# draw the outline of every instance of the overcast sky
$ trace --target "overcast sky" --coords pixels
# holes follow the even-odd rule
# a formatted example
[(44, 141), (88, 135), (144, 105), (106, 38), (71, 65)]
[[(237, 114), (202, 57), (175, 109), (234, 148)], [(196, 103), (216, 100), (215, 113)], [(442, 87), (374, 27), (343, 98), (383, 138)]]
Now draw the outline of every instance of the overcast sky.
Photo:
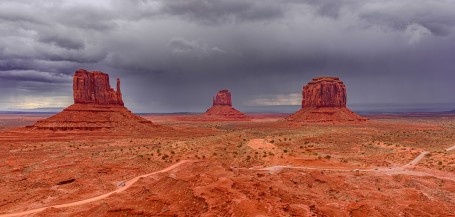
[(111, 85), (120, 76), (126, 106), (136, 112), (152, 112), (205, 111), (211, 104), (211, 98), (220, 89), (228, 89), (232, 92), (234, 105), (239, 108), (267, 105), (300, 105), (302, 86), (316, 76), (339, 76), (348, 86), (348, 104), (367, 103), (455, 103), (455, 0), (204, 0), (0, 0), (0, 110), (69, 106), (72, 102), (72, 75), (76, 69), (101, 70), (111, 75)]

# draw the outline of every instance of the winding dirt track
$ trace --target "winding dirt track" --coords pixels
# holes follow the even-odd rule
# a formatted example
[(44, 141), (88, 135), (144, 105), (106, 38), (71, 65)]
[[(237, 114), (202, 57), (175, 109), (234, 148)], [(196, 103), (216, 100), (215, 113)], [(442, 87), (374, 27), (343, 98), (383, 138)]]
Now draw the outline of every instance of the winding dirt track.
[[(292, 165), (286, 166), (279, 165), (263, 168), (248, 168), (248, 170), (270, 171), (271, 172), (277, 171), (281, 170), (285, 168), (295, 169), (316, 170), (328, 171), (349, 172), (355, 171), (362, 172), (384, 171), (390, 171), (403, 170), (410, 167), (415, 166), (430, 152), (424, 151), (421, 153), (415, 158), (410, 162), (404, 165), (399, 167), (387, 168), (364, 169), (346, 169), (328, 168), (306, 167), (290, 166)], [(241, 169), (247, 169), (245, 168), (238, 168)]]
[(164, 169), (151, 173), (139, 176), (136, 177), (124, 183), (126, 184), (114, 191), (101, 195), (91, 198), (75, 202), (58, 205), (49, 206), (36, 209), (34, 209), (22, 212), (6, 214), (0, 214), (0, 217), (11, 217), (27, 215), (37, 213), (43, 211), (48, 208), (63, 208), (77, 206), (97, 201), (101, 200), (110, 196), (115, 193), (119, 193), (124, 191), (130, 187), (141, 178), (143, 178), (160, 173), (162, 173), (170, 171), (176, 168), (185, 163), (190, 162), (195, 162), (197, 161), (183, 160)]
[(283, 169), (292, 169), (313, 170), (325, 171), (346, 172), (372, 172), (385, 174), (392, 175), (397, 174), (401, 174), (415, 176), (425, 176), (448, 180), (455, 181), (455, 176), (449, 174), (445, 176), (432, 174), (427, 172), (410, 170), (409, 168), (415, 167), (429, 152), (424, 151), (410, 162), (402, 166), (397, 167), (385, 168), (363, 169), (350, 169), (328, 168), (305, 167), (295, 166), (280, 166), (282, 165), (268, 167), (264, 168), (239, 168), (237, 169), (245, 170), (268, 171), (271, 173), (277, 172)]
[(424, 151), (413, 160), (407, 164), (401, 167), (405, 168), (411, 167), (414, 166), (415, 166), (430, 152)]
[(446, 151), (450, 151), (455, 150), (455, 145), (451, 147), (446, 149)]

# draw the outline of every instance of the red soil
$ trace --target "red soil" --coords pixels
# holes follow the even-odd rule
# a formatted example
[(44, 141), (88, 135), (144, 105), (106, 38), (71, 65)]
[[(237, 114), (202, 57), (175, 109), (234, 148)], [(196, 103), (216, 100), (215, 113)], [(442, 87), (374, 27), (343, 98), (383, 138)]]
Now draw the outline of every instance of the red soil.
[[(98, 201), (70, 207), (47, 208), (35, 216), (275, 216), (451, 216), (455, 207), (455, 152), (445, 150), (454, 145), (455, 130), (453, 117), (430, 119), (409, 118), (377, 119), (357, 125), (340, 123), (332, 125), (304, 125), (297, 128), (284, 121), (276, 121), (279, 115), (256, 115), (252, 122), (181, 122), (173, 117), (146, 116), (151, 120), (172, 130), (149, 133), (115, 133), (100, 131), (77, 131), (19, 130), (0, 133), (0, 215), (81, 201), (121, 189), (123, 183), (134, 183), (128, 188)], [(137, 179), (137, 183), (129, 182), (139, 176), (156, 172), (183, 160), (196, 160), (175, 167), (171, 170)], [(429, 151), (415, 165), (403, 167), (425, 151)]]

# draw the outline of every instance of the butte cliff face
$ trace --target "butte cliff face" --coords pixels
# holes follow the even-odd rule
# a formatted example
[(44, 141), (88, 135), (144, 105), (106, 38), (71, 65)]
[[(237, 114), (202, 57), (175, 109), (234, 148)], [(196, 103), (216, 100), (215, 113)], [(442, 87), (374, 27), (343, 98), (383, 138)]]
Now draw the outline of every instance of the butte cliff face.
[(222, 90), (218, 92), (214, 98), (213, 96), (213, 106), (218, 106), (216, 105), (223, 106), (228, 106), (232, 107), (232, 100), (231, 93), (227, 90)]
[(336, 123), (341, 122), (361, 122), (366, 120), (366, 119), (353, 112), (346, 107), (347, 98), (346, 87), (340, 79), (335, 77), (321, 77), (319, 78), (315, 78), (305, 86), (303, 87), (302, 96), (302, 109), (287, 118), (288, 121), (297, 122), (323, 122)]
[(97, 71), (91, 72), (81, 69), (76, 71), (74, 76), (73, 83), (73, 87), (74, 103), (87, 104), (114, 105), (124, 105), (120, 88), (120, 81), (121, 80), (117, 79), (117, 89), (115, 92), (110, 86), (109, 79), (109, 75), (102, 72)]
[(156, 126), (151, 122), (134, 114), (125, 107), (123, 102), (122, 95), (120, 88), (120, 80), (117, 78), (117, 91), (113, 90), (110, 86), (109, 79), (109, 75), (98, 71), (89, 71), (80, 69), (75, 72), (73, 83), (73, 88), (74, 104), (68, 107), (61, 112), (47, 119), (38, 122), (28, 128), (34, 130), (50, 130), (55, 131), (62, 130), (105, 131), (110, 131), (127, 132), (132, 131), (136, 132), (147, 131)]
[(347, 99), (346, 91), (346, 87), (342, 81), (339, 78), (333, 77), (314, 78), (308, 85), (304, 86), (302, 93), (302, 108), (310, 107), (314, 107), (318, 108), (323, 107), (337, 107), (339, 108), (346, 107), (346, 97)]
[(232, 107), (232, 98), (231, 93), (227, 90), (220, 90), (213, 99), (213, 106), (206, 111), (203, 115), (205, 117), (209, 119), (218, 120), (245, 120), (249, 119), (247, 116), (239, 111)]

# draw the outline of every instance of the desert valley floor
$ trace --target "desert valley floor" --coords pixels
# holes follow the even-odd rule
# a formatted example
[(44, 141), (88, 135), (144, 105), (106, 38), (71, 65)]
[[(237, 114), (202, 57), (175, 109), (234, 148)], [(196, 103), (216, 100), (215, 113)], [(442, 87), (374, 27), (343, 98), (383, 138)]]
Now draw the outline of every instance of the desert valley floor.
[(0, 216), (262, 216), (455, 216), (455, 116), (425, 117), (369, 116), (369, 121), (357, 124), (313, 124), (300, 126), (283, 121), (284, 115), (252, 115), (252, 120), (240, 122), (213, 122), (192, 120), (186, 116), (142, 116), (161, 126), (148, 133), (99, 132), (73, 131), (32, 131), (22, 127), (45, 117), (38, 115), (1, 115), (0, 120)]

